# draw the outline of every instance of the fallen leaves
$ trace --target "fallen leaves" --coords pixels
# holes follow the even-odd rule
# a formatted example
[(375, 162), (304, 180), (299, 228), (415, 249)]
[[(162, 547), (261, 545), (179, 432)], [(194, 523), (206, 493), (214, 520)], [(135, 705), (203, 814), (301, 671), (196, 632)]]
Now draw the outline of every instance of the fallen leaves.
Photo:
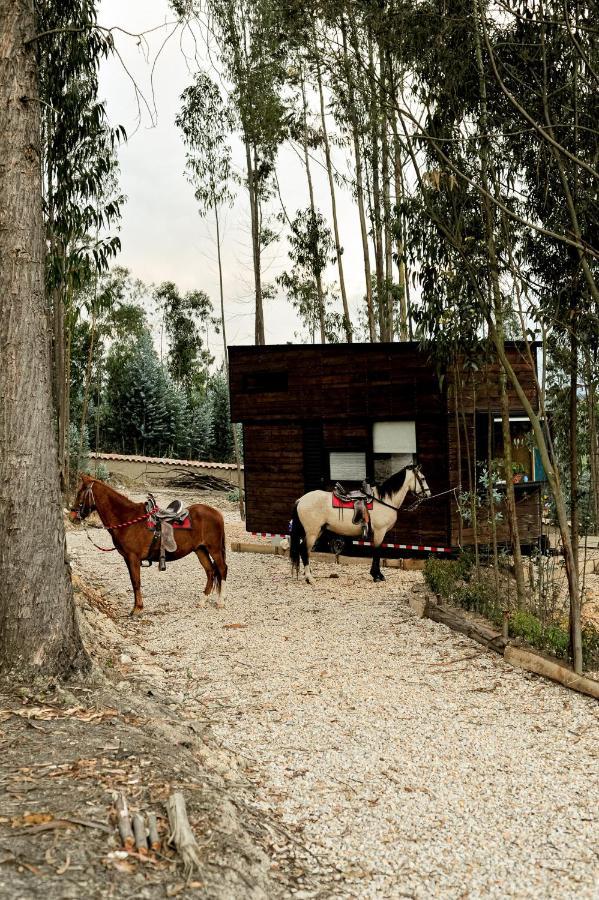
[(6, 721), (16, 715), (27, 720), (31, 719), (46, 721), (68, 718), (74, 718), (86, 723), (97, 722), (117, 716), (119, 711), (111, 708), (99, 709), (90, 709), (80, 706), (63, 709), (54, 707), (40, 707), (35, 706), (18, 709), (0, 709), (0, 722)]

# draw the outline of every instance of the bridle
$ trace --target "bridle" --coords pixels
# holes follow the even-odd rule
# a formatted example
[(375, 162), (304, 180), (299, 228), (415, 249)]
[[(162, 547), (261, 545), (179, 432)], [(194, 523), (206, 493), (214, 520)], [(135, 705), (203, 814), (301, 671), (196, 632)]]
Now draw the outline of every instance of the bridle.
[(96, 509), (95, 499), (93, 493), (93, 488), (92, 484), (88, 484), (82, 494), (81, 501), (78, 506), (71, 509), (72, 512), (77, 514), (77, 521), (81, 522)]
[(397, 507), (373, 495), (368, 498), (380, 504), (397, 512), (402, 508), (407, 511), (417, 508), (424, 500), (431, 499), (431, 492), (419, 465), (408, 465), (405, 470), (410, 470), (414, 473), (417, 483), (420, 488), (420, 494), (416, 496), (415, 502), (408, 507)]

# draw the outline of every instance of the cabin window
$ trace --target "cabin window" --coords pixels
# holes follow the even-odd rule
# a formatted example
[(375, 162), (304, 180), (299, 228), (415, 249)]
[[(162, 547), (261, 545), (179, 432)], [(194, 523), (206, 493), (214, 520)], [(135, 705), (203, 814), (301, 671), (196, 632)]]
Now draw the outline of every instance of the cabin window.
[(247, 393), (265, 393), (284, 392), (288, 391), (288, 373), (285, 371), (277, 371), (269, 370), (250, 373), (243, 375), (243, 390)]
[(376, 422), (373, 427), (373, 444), (374, 476), (375, 482), (381, 483), (404, 467), (413, 463), (416, 450), (416, 421), (407, 421), (390, 421)]
[[(536, 450), (530, 422), (526, 416), (510, 416), (510, 426), (512, 461), (513, 470), (511, 479), (515, 482), (522, 482), (538, 480), (544, 480), (545, 476)], [(491, 450), (493, 462), (500, 483), (505, 481), (503, 454), (504, 452), (502, 418), (496, 415), (489, 418), (488, 414), (478, 414), (476, 418), (477, 440), (477, 456), (480, 463), (486, 464), (488, 456), (489, 426), (490, 423)]]
[(331, 480), (341, 480), (362, 482), (366, 477), (366, 454), (362, 452), (329, 452), (329, 467)]

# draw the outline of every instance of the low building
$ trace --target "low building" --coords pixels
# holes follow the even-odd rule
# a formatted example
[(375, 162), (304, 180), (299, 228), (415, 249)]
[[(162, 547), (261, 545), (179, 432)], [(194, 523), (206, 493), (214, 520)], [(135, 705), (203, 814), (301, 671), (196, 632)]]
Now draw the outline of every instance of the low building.
[[(481, 506), (477, 506), (479, 543), (491, 544), (490, 518), (484, 486), (490, 446), (492, 461), (503, 459), (499, 367), (496, 363), (474, 372), (438, 372), (428, 355), (416, 343), (230, 347), (229, 364), (232, 420), (243, 424), (243, 433), (247, 530), (255, 533), (286, 534), (294, 502), (305, 492), (341, 481), (348, 488), (358, 487), (364, 479), (375, 485), (414, 460), (421, 465), (434, 496), (413, 510), (403, 509), (385, 542), (399, 550), (448, 551), (474, 543), (474, 531), (468, 517), (468, 495), (475, 480)], [(521, 545), (537, 546), (542, 538), (541, 489), (544, 478), (531, 438), (530, 426), (515, 392), (508, 387), (517, 509)], [(506, 350), (529, 400), (537, 407), (536, 358), (522, 344), (510, 344)], [(499, 542), (509, 543), (504, 501), (494, 510)], [(505, 476), (496, 491), (505, 495)]]

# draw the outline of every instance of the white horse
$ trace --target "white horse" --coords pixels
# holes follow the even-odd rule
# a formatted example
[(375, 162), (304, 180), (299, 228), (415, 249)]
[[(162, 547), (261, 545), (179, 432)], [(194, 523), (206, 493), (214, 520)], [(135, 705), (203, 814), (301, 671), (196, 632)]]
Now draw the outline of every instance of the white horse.
[[(303, 495), (296, 503), (292, 516), (289, 542), (292, 571), (299, 575), (299, 561), (303, 563), (306, 582), (314, 584), (309, 562), (309, 555), (324, 527), (334, 533), (354, 538), (360, 536), (363, 526), (352, 523), (354, 509), (333, 507), (331, 491), (314, 490)], [(373, 489), (373, 505), (370, 511), (370, 521), (373, 534), (373, 559), (370, 572), (375, 582), (385, 580), (380, 568), (380, 547), (386, 534), (395, 524), (398, 512), (410, 490), (417, 496), (430, 497), (431, 493), (420, 466), (409, 465), (393, 475), (378, 488)]]

